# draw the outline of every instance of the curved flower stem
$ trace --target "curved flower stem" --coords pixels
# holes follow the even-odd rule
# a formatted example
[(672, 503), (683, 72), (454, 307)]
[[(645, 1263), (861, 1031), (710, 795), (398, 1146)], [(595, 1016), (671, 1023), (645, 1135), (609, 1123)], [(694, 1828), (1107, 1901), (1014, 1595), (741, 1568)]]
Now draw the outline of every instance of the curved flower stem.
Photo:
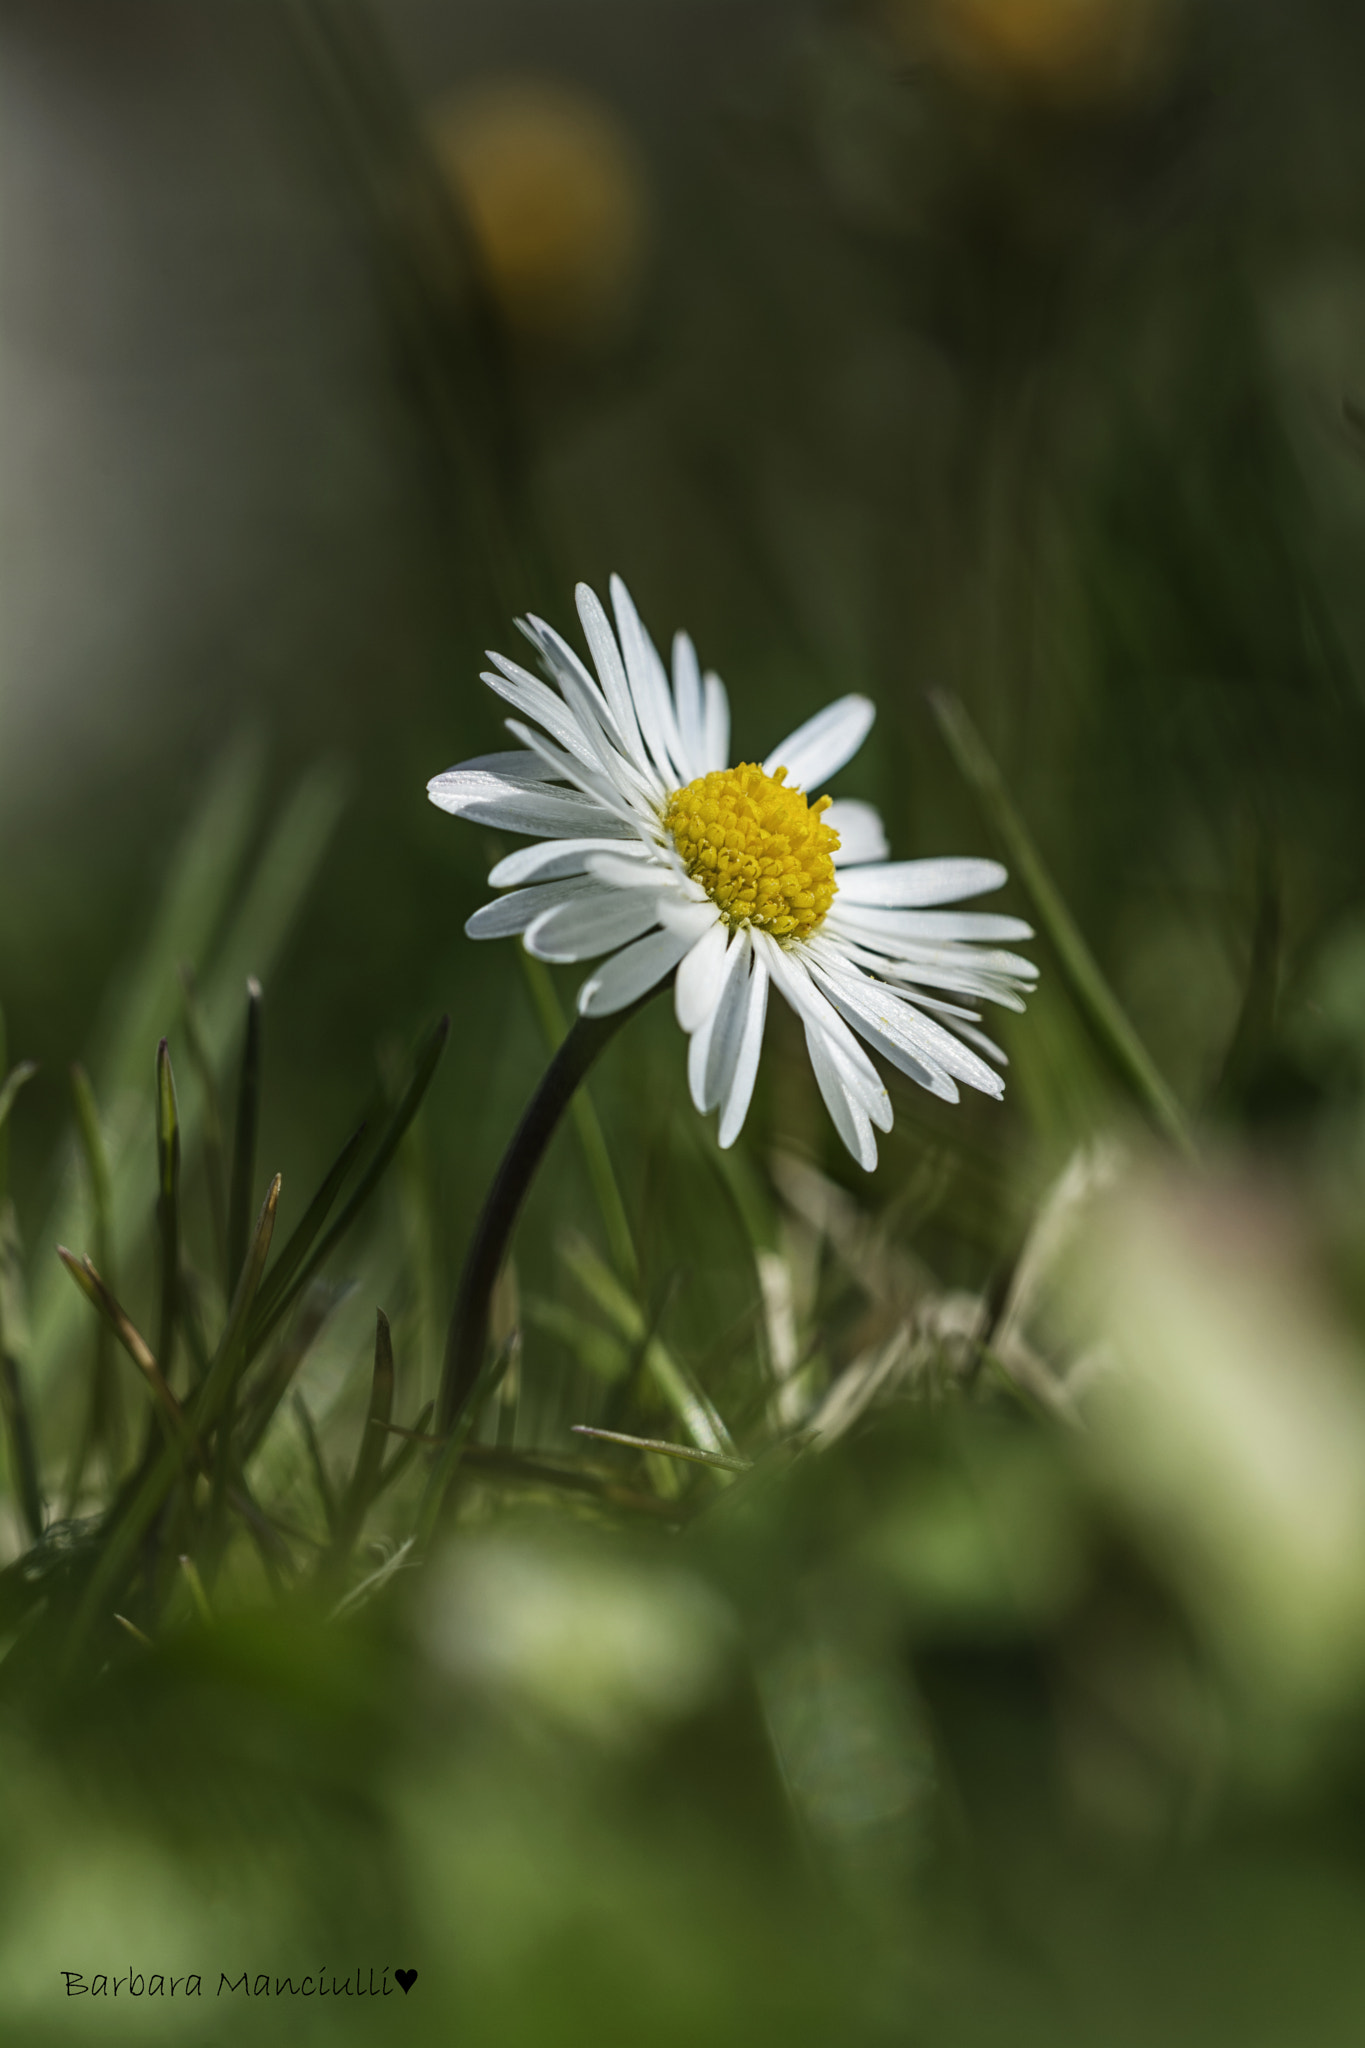
[(436, 1417), (436, 1435), (447, 1437), (461, 1417), (478, 1380), (487, 1343), (491, 1295), (501, 1269), (521, 1206), (555, 1129), (595, 1058), (623, 1025), (659, 991), (652, 991), (634, 1004), (614, 1014), (598, 1018), (578, 1017), (554, 1056), (501, 1161), (469, 1245), (447, 1338)]

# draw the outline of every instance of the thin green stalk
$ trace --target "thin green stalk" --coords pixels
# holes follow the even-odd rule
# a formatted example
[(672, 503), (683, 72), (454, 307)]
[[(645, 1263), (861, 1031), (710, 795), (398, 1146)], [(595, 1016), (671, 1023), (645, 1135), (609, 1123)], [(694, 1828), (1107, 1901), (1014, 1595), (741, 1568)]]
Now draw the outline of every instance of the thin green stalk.
[[(96, 1322), (95, 1352), (86, 1421), (78, 1440), (66, 1486), (68, 1513), (73, 1513), (89, 1456), (96, 1446), (103, 1444), (111, 1473), (116, 1471), (123, 1457), (122, 1416), (114, 1383), (113, 1335), (103, 1315)], [(116, 1288), (112, 1251), (112, 1202), (110, 1169), (93, 1088), (82, 1065), (74, 1064), (70, 1076), (73, 1106), (90, 1192), (95, 1261), (112, 1293)]]
[(210, 1053), (192, 971), (187, 964), (180, 971), (184, 999), (183, 1020), (191, 1060), (200, 1085), (202, 1097), (201, 1140), (212, 1235), (218, 1272), (224, 1276), (225, 1291), (231, 1288), (227, 1249), (227, 1187), (222, 1112), (212, 1057)]
[(648, 1438), (583, 1424), (576, 1424), (571, 1426), (575, 1434), (645, 1452), (657, 1453), (682, 1461), (702, 1464), (725, 1472), (745, 1472), (751, 1468), (751, 1461), (738, 1456), (729, 1456), (656, 1438)]
[[(178, 1445), (166, 1444), (146, 1468), (111, 1519), (105, 1539), (74, 1616), (66, 1650), (67, 1667), (75, 1660), (88, 1632), (132, 1566), (140, 1544), (183, 1468)], [(247, 1325), (270, 1246), (281, 1183), (277, 1175), (266, 1196), (224, 1331), (208, 1373), (185, 1411), (191, 1432), (204, 1442), (221, 1414), (245, 1357)]]
[(959, 700), (948, 693), (931, 693), (930, 703), (954, 760), (1004, 845), (1011, 866), (1028, 895), (1042, 929), (1055, 950), (1066, 984), (1095, 1036), (1154, 1123), (1188, 1159), (1197, 1154), (1183, 1110), (1148, 1053), (1101, 970), (1012, 801), (993, 760)]
[(172, 1436), (178, 1439), (187, 1464), (199, 1463), (202, 1454), (188, 1427), (183, 1408), (167, 1384), (152, 1352), (89, 1258), (79, 1259), (64, 1246), (57, 1246), (58, 1257), (112, 1336), (119, 1342), (138, 1369)]
[[(581, 1086), (572, 1101), (571, 1114), (613, 1263), (622, 1278), (633, 1285), (639, 1282), (639, 1261), (631, 1227), (599, 1119), (587, 1088)], [(548, 967), (522, 950), (520, 956), (529, 991), (549, 1050), (553, 1054), (564, 1041), (568, 1028)]]
[(622, 1027), (656, 992), (652, 991), (634, 1004), (602, 1019), (579, 1016), (551, 1062), (502, 1159), (469, 1244), (449, 1329), (437, 1410), (437, 1434), (445, 1438), (460, 1420), (481, 1378), (488, 1335), (491, 1294), (500, 1274), (523, 1201), (555, 1130), (596, 1057)]
[(31, 1540), (36, 1543), (43, 1535), (45, 1514), (36, 1448), (19, 1363), (7, 1350), (0, 1349), (0, 1409), (3, 1413), (10, 1456), (11, 1475), (26, 1530)]
[(486, 1400), (498, 1388), (507, 1365), (509, 1353), (505, 1350), (490, 1359), (482, 1366), (449, 1431), (436, 1439), (437, 1447), (419, 1508), (414, 1536), (419, 1551), (424, 1551), (434, 1535), (456, 1471), (464, 1456)]
[(244, 1468), (262, 1440), (293, 1379), (338, 1301), (349, 1289), (328, 1290), (320, 1283), (306, 1296), (284, 1342), (265, 1375), (256, 1380), (249, 1409), (239, 1435), (238, 1455)]
[(229, 1296), (237, 1283), (246, 1255), (250, 1232), (252, 1194), (255, 1172), (260, 1102), (262, 1053), (262, 989), (255, 977), (247, 980), (247, 1012), (237, 1098), (232, 1163), (227, 1215), (225, 1287)]
[(364, 1138), (366, 1126), (363, 1122), (349, 1138), (329, 1170), (300, 1222), (278, 1256), (258, 1299), (253, 1328), (253, 1349), (257, 1347), (277, 1319), (276, 1305), (280, 1303), (279, 1314), (300, 1290), (291, 1284), (311, 1249), (350, 1171)]
[(385, 1448), (384, 1433), (392, 1417), (395, 1376), (390, 1325), (382, 1309), (376, 1316), (376, 1334), (370, 1402), (351, 1480), (338, 1507), (335, 1543), (328, 1569), (335, 1574), (341, 1574), (358, 1538), (381, 1477)]
[[(397, 1104), (362, 1177), (331, 1229), (300, 1263), (287, 1285), (274, 1286), (274, 1275), (252, 1323), (249, 1348), (254, 1353), (347, 1230), (370, 1197), (394, 1155), (433, 1078), (448, 1038), (451, 1018), (445, 1014), (420, 1048), (406, 1092)], [(292, 1243), (286, 1250), (286, 1260), (292, 1250)], [(350, 1144), (358, 1143), (359, 1132)], [(333, 1174), (342, 1166), (339, 1159)]]
[(338, 1510), (334, 1488), (323, 1458), (312, 1415), (302, 1394), (296, 1392), (292, 1404), (301, 1429), (318, 1493), (330, 1541), (335, 1544), (338, 1530)]
[(419, 1412), (412, 1430), (395, 1431), (393, 1425), (389, 1424), (386, 1433), (399, 1434), (405, 1439), (383, 1467), (376, 1483), (373, 1496), (376, 1500), (391, 1488), (408, 1468), (424, 1443), (431, 1441), (426, 1432), (436, 1408), (434, 1401), (429, 1403)]
[[(45, 1514), (36, 1449), (19, 1361), (9, 1352), (4, 1322), (10, 1261), (19, 1257), (19, 1239), (12, 1205), (8, 1197), (8, 1118), (19, 1093), (38, 1070), (33, 1061), (18, 1064), (0, 1085), (0, 1406), (9, 1447), (11, 1478), (25, 1526), (35, 1543), (43, 1534)], [(4, 1072), (7, 1050), (4, 1017), (0, 1010), (0, 1072)]]
[(163, 1038), (159, 1044), (156, 1058), (158, 1191), (157, 1220), (160, 1273), (160, 1306), (155, 1354), (164, 1378), (170, 1384), (178, 1310), (179, 1272), (179, 1216), (180, 1138), (178, 1105), (167, 1041)]

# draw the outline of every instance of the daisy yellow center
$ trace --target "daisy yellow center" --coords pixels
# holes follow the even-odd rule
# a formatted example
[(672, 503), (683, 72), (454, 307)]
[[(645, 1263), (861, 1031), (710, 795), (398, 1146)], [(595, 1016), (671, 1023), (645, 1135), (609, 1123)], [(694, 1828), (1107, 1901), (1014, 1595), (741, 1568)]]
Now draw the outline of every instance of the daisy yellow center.
[(841, 841), (822, 816), (832, 800), (824, 795), (811, 804), (800, 790), (785, 787), (785, 767), (770, 775), (754, 764), (743, 764), (699, 777), (670, 797), (662, 818), (690, 875), (701, 883), (730, 925), (753, 925), (780, 938), (809, 935), (818, 927), (832, 903), (837, 887), (833, 856)]

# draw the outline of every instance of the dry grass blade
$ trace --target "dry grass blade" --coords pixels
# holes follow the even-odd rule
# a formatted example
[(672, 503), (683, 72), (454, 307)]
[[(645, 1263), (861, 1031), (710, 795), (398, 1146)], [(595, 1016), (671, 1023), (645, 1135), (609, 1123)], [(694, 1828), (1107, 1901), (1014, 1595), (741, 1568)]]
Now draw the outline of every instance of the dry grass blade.
[(666, 1456), (731, 1472), (745, 1472), (751, 1469), (750, 1461), (737, 1456), (729, 1456), (659, 1439), (641, 1437), (581, 1424), (572, 1426), (575, 1434), (647, 1452), (655, 1452)]

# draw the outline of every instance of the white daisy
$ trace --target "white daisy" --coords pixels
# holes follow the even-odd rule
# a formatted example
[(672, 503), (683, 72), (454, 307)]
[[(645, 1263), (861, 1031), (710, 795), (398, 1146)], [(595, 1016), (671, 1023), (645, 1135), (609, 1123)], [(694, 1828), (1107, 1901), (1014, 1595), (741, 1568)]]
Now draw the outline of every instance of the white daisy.
[(535, 617), (518, 622), (555, 688), (494, 652), (483, 680), (523, 715), (506, 722), (520, 749), (474, 759), (431, 779), (430, 800), (457, 816), (539, 840), (496, 864), (488, 883), (507, 892), (475, 913), (465, 928), (476, 939), (519, 934), (531, 955), (556, 964), (604, 958), (578, 991), (580, 1013), (604, 1017), (633, 1003), (673, 973), (677, 1019), (689, 1038), (689, 1087), (699, 1111), (719, 1110), (719, 1144), (738, 1137), (752, 1096), (771, 983), (801, 1019), (817, 1083), (845, 1145), (866, 1170), (876, 1165), (875, 1130), (892, 1127), (891, 1099), (863, 1043), (933, 1094), (956, 1102), (959, 1081), (998, 1098), (1004, 1083), (973, 1046), (1003, 1064), (1004, 1055), (979, 1029), (979, 1011), (949, 998), (985, 999), (1019, 1011), (1037, 969), (998, 943), (1032, 936), (1017, 918), (932, 908), (1000, 887), (1007, 874), (995, 861), (957, 857), (891, 863), (879, 815), (865, 802), (809, 798), (857, 752), (876, 715), (866, 697), (847, 695), (798, 728), (760, 764), (729, 765), (729, 701), (718, 676), (701, 674), (690, 638), (674, 636), (672, 681), (622, 581), (612, 578), (615, 634), (595, 593), (580, 584), (576, 600), (597, 676), (553, 629)]

